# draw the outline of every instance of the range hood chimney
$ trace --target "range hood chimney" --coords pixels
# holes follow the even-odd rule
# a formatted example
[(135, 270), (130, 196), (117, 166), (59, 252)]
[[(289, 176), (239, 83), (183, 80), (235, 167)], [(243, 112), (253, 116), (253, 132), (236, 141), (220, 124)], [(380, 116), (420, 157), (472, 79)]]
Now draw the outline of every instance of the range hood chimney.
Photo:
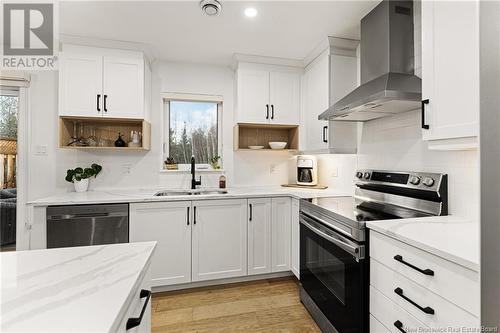
[(421, 79), (414, 75), (414, 47), (413, 24), (413, 1), (400, 1), (384, 0), (361, 20), (361, 85), (333, 105), (318, 117), (321, 120), (352, 121), (366, 121), (420, 108), (421, 102)]

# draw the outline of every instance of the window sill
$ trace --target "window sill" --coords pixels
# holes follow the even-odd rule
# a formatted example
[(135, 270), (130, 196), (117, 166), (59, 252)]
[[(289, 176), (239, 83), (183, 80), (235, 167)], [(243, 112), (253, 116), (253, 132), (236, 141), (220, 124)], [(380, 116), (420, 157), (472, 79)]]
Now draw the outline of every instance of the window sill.
[[(224, 169), (195, 169), (196, 173), (221, 173), (225, 171)], [(190, 169), (186, 170), (181, 169), (175, 170), (169, 170), (164, 169), (160, 170), (160, 173), (167, 173), (165, 174), (173, 173), (171, 174), (180, 173), (190, 173)]]

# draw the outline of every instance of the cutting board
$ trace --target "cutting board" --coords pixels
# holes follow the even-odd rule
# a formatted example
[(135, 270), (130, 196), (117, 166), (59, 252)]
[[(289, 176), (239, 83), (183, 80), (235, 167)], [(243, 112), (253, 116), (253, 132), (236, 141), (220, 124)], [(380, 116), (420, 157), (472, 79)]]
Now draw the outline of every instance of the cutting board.
[(282, 187), (300, 188), (317, 189), (327, 189), (328, 187), (329, 186), (319, 184), (317, 185), (307, 185), (289, 184), (283, 184)]

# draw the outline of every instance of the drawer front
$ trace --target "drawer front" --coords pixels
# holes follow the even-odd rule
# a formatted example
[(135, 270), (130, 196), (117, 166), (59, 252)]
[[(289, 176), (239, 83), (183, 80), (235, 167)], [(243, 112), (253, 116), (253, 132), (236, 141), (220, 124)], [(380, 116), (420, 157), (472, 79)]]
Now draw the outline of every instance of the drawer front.
[(434, 328), (453, 327), (477, 327), (479, 323), (478, 319), (468, 312), (436, 294), (405, 277), (373, 259), (371, 259), (370, 264), (371, 273), (370, 278), (370, 284), (384, 295), (416, 318), (427, 326)]
[(390, 333), (390, 331), (384, 326), (372, 315), (370, 315), (370, 333)]
[[(480, 302), (479, 274), (471, 270), (394, 239), (370, 230), (370, 256), (391, 269), (397, 272), (418, 284), (432, 291), (476, 316), (479, 316)], [(425, 270), (431, 270), (434, 275), (427, 275), (421, 272)], [(396, 256), (404, 262), (396, 260)], [(413, 268), (406, 264), (414, 266)]]
[[(425, 332), (428, 327), (402, 308), (400, 307), (385, 296), (378, 290), (372, 286), (370, 286), (370, 314), (384, 326), (387, 331), (395, 333), (410, 332)], [(378, 333), (378, 331), (373, 331), (371, 328), (370, 333)], [(397, 329), (396, 325), (400, 325), (401, 329)]]

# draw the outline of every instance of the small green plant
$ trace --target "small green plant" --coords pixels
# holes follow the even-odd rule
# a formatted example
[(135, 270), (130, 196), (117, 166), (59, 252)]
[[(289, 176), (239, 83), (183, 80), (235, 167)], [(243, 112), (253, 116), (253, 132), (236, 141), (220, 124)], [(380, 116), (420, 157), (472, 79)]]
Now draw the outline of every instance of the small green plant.
[(90, 168), (85, 168), (78, 167), (74, 169), (69, 169), (67, 170), (67, 174), (65, 178), (65, 181), (73, 183), (76, 179), (76, 181), (80, 181), (83, 179), (92, 178), (90, 177), (95, 177), (101, 172), (102, 168), (100, 165), (93, 163)]
[(216, 155), (211, 158), (210, 159), (210, 164), (213, 169), (220, 169), (219, 160), (220, 162), (221, 158), (219, 155)]

